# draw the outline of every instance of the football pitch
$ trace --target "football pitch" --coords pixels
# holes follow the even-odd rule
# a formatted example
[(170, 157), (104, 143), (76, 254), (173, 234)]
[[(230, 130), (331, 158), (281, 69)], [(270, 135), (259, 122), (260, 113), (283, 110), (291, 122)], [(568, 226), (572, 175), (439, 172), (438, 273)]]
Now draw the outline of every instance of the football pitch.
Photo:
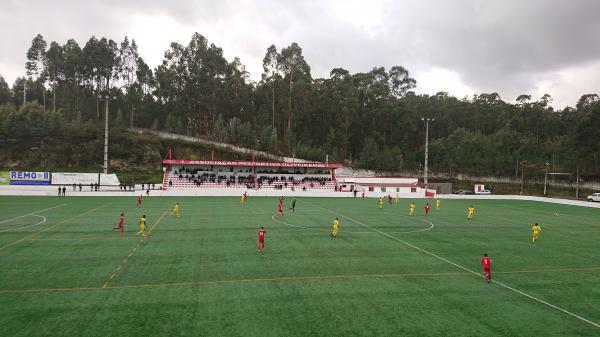
[[(408, 216), (408, 199), (379, 208), (375, 199), (327, 198), (298, 198), (295, 213), (290, 212), (291, 198), (285, 200), (286, 217), (272, 218), (277, 208), (277, 198), (250, 198), (244, 205), (239, 198), (217, 197), (146, 198), (138, 208), (134, 197), (0, 197), (0, 336), (431, 336), (600, 336), (600, 209), (521, 201), (479, 200), (442, 200), (440, 211), (434, 208), (426, 218), (423, 213), (424, 199), (417, 200), (416, 215)], [(479, 259), (486, 253), (492, 258), (492, 284), (488, 284), (483, 277)], [(260, 225), (266, 227), (266, 252), (257, 254), (257, 233)], [(149, 233), (146, 239), (136, 236), (138, 218), (145, 213)], [(121, 212), (125, 212), (126, 234), (112, 231)], [(531, 243), (531, 227), (537, 221), (542, 228), (539, 242)], [(331, 222), (337, 216), (341, 223), (338, 237), (330, 238)], [(471, 204), (477, 209), (474, 220), (466, 221), (466, 209)], [(175, 202), (181, 203), (180, 219), (168, 213)]]

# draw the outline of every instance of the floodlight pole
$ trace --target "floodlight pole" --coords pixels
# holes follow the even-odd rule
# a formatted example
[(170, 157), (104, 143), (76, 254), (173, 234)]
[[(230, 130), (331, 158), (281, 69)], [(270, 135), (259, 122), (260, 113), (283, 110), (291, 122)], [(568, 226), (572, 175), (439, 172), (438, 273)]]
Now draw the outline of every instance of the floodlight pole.
[(427, 188), (428, 182), (428, 134), (429, 124), (430, 120), (431, 122), (435, 121), (435, 118), (431, 118), (427, 117), (427, 118), (422, 117), (420, 121), (425, 121), (426, 127), (425, 147), (424, 168), (424, 182), (425, 188)]
[(105, 117), (104, 148), (103, 174), (107, 174), (108, 172), (108, 138), (109, 138), (108, 134), (108, 130), (109, 122), (108, 124), (109, 110), (109, 95), (105, 95)]
[(521, 184), (520, 195), (524, 194), (523, 193), (524, 183), (524, 162), (525, 161), (521, 160)]
[(576, 198), (579, 198), (579, 165), (577, 165), (576, 182)]
[(544, 190), (543, 195), (546, 196), (547, 194), (547, 184), (548, 168), (549, 164), (547, 161), (545, 164), (545, 173), (544, 186)]

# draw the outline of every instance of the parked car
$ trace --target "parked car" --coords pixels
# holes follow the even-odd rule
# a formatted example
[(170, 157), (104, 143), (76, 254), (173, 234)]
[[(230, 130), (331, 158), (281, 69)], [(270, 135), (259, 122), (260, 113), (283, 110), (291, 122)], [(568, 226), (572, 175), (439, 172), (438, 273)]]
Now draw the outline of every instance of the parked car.
[(473, 195), (474, 193), (473, 191), (467, 190), (456, 190), (452, 193), (454, 194), (465, 195)]
[(592, 202), (600, 202), (600, 193), (593, 193), (593, 194), (586, 197), (587, 201)]
[(475, 194), (482, 195), (491, 195), (491, 191), (486, 189), (476, 192), (475, 193)]

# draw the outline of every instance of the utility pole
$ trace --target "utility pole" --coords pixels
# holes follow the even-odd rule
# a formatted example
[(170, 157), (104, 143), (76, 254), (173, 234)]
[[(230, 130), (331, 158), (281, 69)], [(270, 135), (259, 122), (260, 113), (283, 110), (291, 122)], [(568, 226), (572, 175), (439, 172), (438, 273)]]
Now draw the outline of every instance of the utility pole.
[(548, 168), (549, 164), (547, 161), (545, 164), (545, 173), (544, 188), (544, 193), (543, 191), (544, 198), (547, 194), (547, 184)]
[(428, 134), (429, 124), (430, 120), (431, 122), (435, 121), (435, 118), (431, 118), (427, 117), (427, 118), (422, 117), (420, 121), (425, 121), (426, 127), (425, 148), (424, 169), (424, 182), (425, 188), (427, 188), (428, 182)]

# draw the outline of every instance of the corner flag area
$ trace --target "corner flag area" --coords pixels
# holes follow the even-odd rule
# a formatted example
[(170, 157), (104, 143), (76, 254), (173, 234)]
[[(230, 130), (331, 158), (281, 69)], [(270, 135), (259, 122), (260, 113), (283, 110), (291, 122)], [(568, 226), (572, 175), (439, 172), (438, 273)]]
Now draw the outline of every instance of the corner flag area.
[[(249, 197), (243, 204), (238, 197), (147, 197), (139, 207), (134, 197), (92, 197), (70, 198), (34, 197), (0, 197), (0, 335), (5, 336), (465, 336), (591, 336), (600, 335), (600, 262), (598, 258), (600, 234), (600, 209), (517, 200), (442, 200), (439, 209), (434, 206), (426, 217), (424, 203), (435, 204), (433, 199), (401, 199), (399, 203), (384, 203), (382, 210), (373, 198), (297, 198), (294, 212), (288, 211), (294, 198), (284, 198), (284, 215), (277, 215), (278, 197)], [(480, 261), (485, 253), (492, 259), (491, 283), (486, 283)], [(266, 231), (264, 252), (257, 253), (257, 233), (262, 225)], [(122, 212), (125, 219), (125, 232), (113, 231)], [(145, 215), (146, 236), (137, 236), (141, 215)], [(335, 238), (330, 235), (334, 218), (340, 219), (339, 232)], [(532, 227), (535, 222), (541, 226), (538, 240), (532, 242)], [(476, 211), (472, 220), (467, 220), (467, 209), (472, 205)], [(175, 203), (180, 203), (179, 218), (171, 213)], [(412, 200), (417, 208), (411, 217), (408, 210)]]

